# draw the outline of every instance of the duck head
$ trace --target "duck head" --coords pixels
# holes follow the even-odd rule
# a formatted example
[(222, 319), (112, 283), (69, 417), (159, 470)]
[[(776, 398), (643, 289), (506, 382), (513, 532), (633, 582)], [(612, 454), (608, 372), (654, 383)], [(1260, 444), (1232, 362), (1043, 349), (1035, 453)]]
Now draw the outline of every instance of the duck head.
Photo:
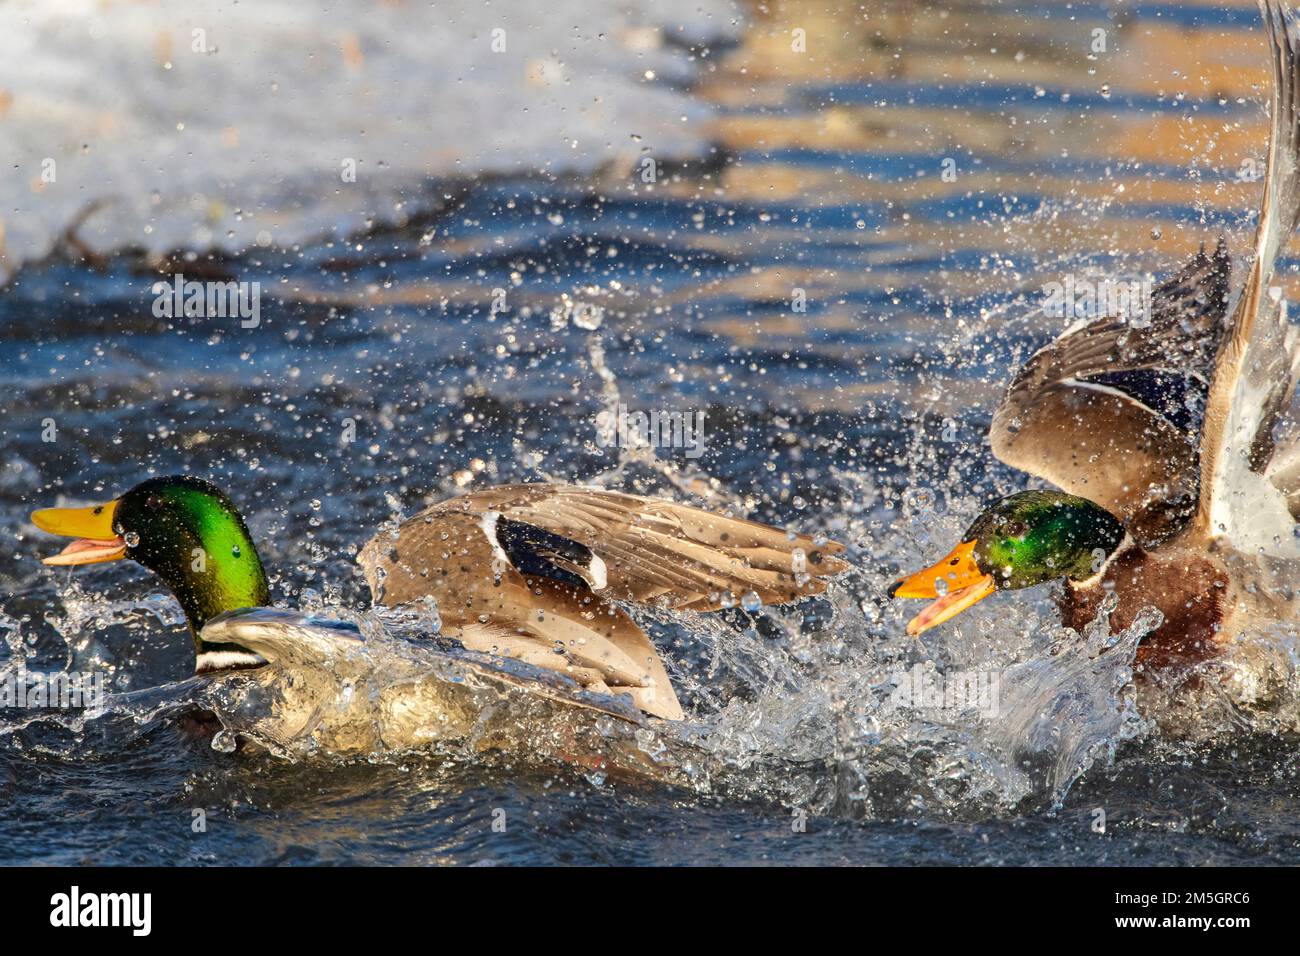
[(1089, 500), (1055, 491), (1026, 491), (1003, 498), (986, 509), (972, 524), (959, 543), (943, 560), (896, 582), (889, 591), (891, 597), (935, 599), (907, 624), (907, 632), (914, 636), (943, 623), (998, 590), (1015, 590), (1062, 579), (1082, 582), (1099, 574), (1107, 560), (1125, 539), (1125, 528), (1117, 518)]
[(130, 559), (149, 569), (168, 586), (184, 610), (195, 642), (198, 671), (264, 663), (261, 658), (240, 646), (205, 642), (200, 636), (204, 625), (215, 615), (238, 608), (267, 606), (270, 593), (261, 561), (243, 520), (228, 496), (209, 482), (188, 475), (148, 479), (112, 501), (83, 508), (50, 508), (32, 512), (31, 521), (43, 531), (76, 539), (56, 555), (42, 559), (47, 565), (70, 566)]

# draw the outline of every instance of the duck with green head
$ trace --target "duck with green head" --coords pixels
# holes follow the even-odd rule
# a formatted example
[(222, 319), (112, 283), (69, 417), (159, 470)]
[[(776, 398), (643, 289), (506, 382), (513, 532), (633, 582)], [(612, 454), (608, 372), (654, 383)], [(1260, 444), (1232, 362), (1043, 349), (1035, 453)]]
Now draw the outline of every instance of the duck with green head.
[(999, 590), (1016, 590), (1063, 579), (1083, 584), (1098, 578), (1127, 537), (1122, 523), (1103, 508), (1083, 498), (1054, 491), (1026, 491), (1001, 499), (978, 516), (951, 553), (934, 565), (896, 582), (890, 590), (890, 597), (935, 599), (907, 625), (908, 634), (917, 635), (946, 621)]
[[(440, 611), (442, 635), (459, 640), (467, 649), (562, 672), (582, 686), (605, 694), (626, 694), (645, 713), (673, 720), (684, 716), (654, 644), (617, 602), (639, 602), (704, 611), (730, 606), (742, 594), (766, 604), (788, 603), (824, 590), (827, 578), (846, 569), (839, 544), (670, 502), (561, 484), (527, 484), (490, 488), (437, 504), (393, 529), (376, 535), (357, 555), (377, 604), (393, 606), (434, 598)], [(229, 497), (212, 483), (188, 475), (148, 479), (113, 501), (86, 507), (34, 511), (32, 521), (40, 530), (77, 539), (44, 563), (69, 567), (131, 558), (161, 578), (180, 602), (193, 632), (199, 671), (258, 666), (293, 638), (286, 631), (267, 641), (264, 614), (255, 629), (250, 617), (231, 612), (268, 605), (269, 591), (263, 566), (245, 523)]]
[(1208, 547), (1191, 531), (1149, 550), (1132, 535), (1115, 515), (1087, 499), (1057, 491), (1026, 491), (998, 500), (978, 516), (955, 549), (938, 563), (895, 582), (889, 592), (892, 597), (934, 599), (906, 627), (913, 637), (944, 623), (998, 591), (1014, 591), (1060, 581), (1057, 603), (1064, 625), (1080, 632), (1101, 612), (1106, 596), (1113, 596), (1108, 622), (1113, 633), (1131, 626), (1147, 607), (1161, 612), (1160, 624), (1143, 638), (1136, 661), (1150, 672), (1197, 665), (1221, 652), (1241, 632), (1274, 618), (1284, 619), (1294, 613), (1291, 599), (1278, 599), (1277, 581), (1300, 568), (1294, 559), (1271, 560), (1242, 554), (1228, 547)]
[(81, 508), (50, 508), (32, 512), (32, 522), (44, 532), (77, 538), (58, 554), (44, 559), (46, 565), (71, 566), (130, 559), (149, 569), (166, 583), (182, 607), (195, 642), (197, 671), (263, 664), (261, 657), (237, 645), (208, 642), (202, 638), (204, 626), (214, 617), (231, 609), (268, 606), (270, 597), (265, 571), (246, 525), (230, 498), (213, 484), (193, 476), (174, 476), (148, 479), (113, 501)]
[(1110, 631), (1129, 627), (1148, 606), (1159, 610), (1163, 621), (1142, 639), (1137, 656), (1143, 675), (1218, 657), (1218, 689), (1243, 703), (1265, 700), (1292, 665), (1269, 650), (1280, 630), (1300, 639), (1300, 590), (1300, 428), (1285, 429), (1300, 372), (1300, 328), (1290, 321), (1273, 278), (1275, 263), (1300, 222), (1300, 24), (1289, 0), (1259, 0), (1273, 81), (1268, 159), (1254, 248), (1235, 298), (1228, 293), (1232, 267), (1223, 238), (1211, 255), (1202, 250), (1153, 291), (1142, 315), (1104, 315), (1072, 326), (1021, 366), (993, 417), (988, 440), (996, 457), (1063, 490), (1015, 494), (987, 508), (944, 560), (893, 585), (892, 596), (935, 599), (907, 628), (914, 635), (943, 623), (993, 593), (1061, 580), (1063, 622), (1078, 631), (1108, 608)]

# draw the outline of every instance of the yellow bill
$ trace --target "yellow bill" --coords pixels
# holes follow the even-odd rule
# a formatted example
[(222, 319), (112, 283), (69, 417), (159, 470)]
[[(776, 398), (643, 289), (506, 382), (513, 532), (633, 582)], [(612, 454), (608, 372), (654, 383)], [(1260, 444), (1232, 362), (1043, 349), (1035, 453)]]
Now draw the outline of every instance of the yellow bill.
[(890, 597), (917, 598), (935, 598), (932, 602), (907, 624), (907, 634), (914, 636), (943, 623), (993, 593), (996, 588), (994, 578), (980, 570), (973, 554), (976, 541), (959, 543), (942, 561), (894, 583), (889, 592)]
[(57, 566), (90, 564), (119, 560), (126, 555), (126, 542), (113, 531), (113, 520), (117, 505), (116, 500), (103, 504), (80, 508), (52, 508), (33, 511), (30, 519), (38, 528), (49, 533), (76, 539), (58, 554), (42, 559), (44, 564)]

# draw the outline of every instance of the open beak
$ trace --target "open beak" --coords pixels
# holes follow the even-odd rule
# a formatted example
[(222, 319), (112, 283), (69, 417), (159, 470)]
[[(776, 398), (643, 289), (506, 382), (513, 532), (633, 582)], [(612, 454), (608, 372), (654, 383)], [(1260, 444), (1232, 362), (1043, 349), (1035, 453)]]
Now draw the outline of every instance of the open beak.
[(889, 591), (889, 597), (918, 598), (936, 598), (907, 624), (907, 634), (915, 636), (946, 621), (993, 593), (995, 589), (994, 577), (980, 570), (973, 556), (976, 541), (961, 543), (947, 556), (938, 563), (896, 582)]
[(57, 566), (90, 564), (119, 560), (126, 555), (126, 542), (112, 530), (117, 501), (104, 504), (80, 508), (53, 508), (34, 511), (31, 516), (32, 522), (43, 531), (76, 539), (58, 554), (42, 559), (44, 564)]

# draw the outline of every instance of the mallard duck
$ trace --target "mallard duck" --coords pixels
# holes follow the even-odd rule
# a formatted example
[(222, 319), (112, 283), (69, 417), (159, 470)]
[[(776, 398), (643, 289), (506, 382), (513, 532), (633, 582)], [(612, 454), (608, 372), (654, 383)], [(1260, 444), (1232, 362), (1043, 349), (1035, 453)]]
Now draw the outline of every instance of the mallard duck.
[(1080, 630), (1097, 616), (1108, 593), (1115, 594), (1109, 621), (1113, 634), (1131, 625), (1145, 606), (1158, 608), (1164, 621), (1139, 644), (1138, 659), (1145, 673), (1205, 661), (1260, 629), (1296, 618), (1300, 559), (1295, 518), (1300, 514), (1300, 442), (1275, 443), (1275, 428), (1292, 397), (1300, 358), (1297, 328), (1288, 323), (1279, 290), (1269, 290), (1277, 255), (1296, 227), (1300, 202), (1300, 29), (1289, 3), (1264, 0), (1260, 4), (1273, 62), (1272, 133), (1253, 261), (1229, 315), (1229, 261), (1223, 240), (1211, 255), (1202, 249), (1185, 268), (1155, 290), (1149, 325), (1106, 317), (1072, 329), (1033, 356), (1016, 375), (992, 422), (989, 441), (996, 457), (1062, 489), (1022, 492), (996, 502), (977, 517), (952, 552), (934, 565), (894, 583), (892, 597), (934, 599), (907, 627), (919, 635), (995, 593), (1063, 580), (1060, 602), (1065, 625)]
[[(708, 612), (737, 604), (782, 604), (824, 591), (826, 579), (846, 569), (842, 545), (666, 501), (562, 484), (521, 484), (493, 488), (439, 503), (369, 541), (358, 555), (375, 603), (393, 607), (429, 597), (436, 601), (444, 637), (454, 638), (467, 648), (565, 674), (590, 691), (628, 696), (641, 712), (678, 721), (684, 714), (663, 664), (650, 639), (617, 602), (629, 602)], [(195, 642), (197, 672), (257, 667), (285, 649), (266, 629), (289, 626), (275, 617), (232, 615), (238, 609), (264, 607), (270, 602), (266, 574), (242, 516), (224, 491), (195, 476), (149, 478), (110, 503), (34, 511), (31, 522), (44, 531), (77, 539), (44, 563), (67, 567), (129, 558), (147, 567), (169, 587), (183, 609)]]

